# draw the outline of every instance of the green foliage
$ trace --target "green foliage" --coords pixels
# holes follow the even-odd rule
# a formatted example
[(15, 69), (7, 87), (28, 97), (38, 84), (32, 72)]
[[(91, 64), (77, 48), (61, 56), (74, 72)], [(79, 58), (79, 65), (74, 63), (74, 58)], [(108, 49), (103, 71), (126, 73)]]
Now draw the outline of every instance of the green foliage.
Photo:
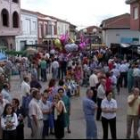
[(26, 56), (26, 52), (24, 51), (16, 51), (12, 50), (8, 51), (9, 50), (5, 51), (6, 54), (12, 56)]

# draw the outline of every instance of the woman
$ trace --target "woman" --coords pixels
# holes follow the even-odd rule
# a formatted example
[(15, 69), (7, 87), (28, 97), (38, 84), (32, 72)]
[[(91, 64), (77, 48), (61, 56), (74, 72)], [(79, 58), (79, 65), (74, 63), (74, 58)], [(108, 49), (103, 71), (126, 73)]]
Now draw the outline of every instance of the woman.
[(60, 96), (65, 105), (67, 113), (65, 113), (65, 127), (67, 127), (68, 134), (69, 133), (71, 133), (70, 126), (70, 100), (68, 96), (66, 96), (64, 92), (65, 92), (63, 88), (59, 88), (61, 89), (58, 89), (58, 93)]
[(62, 139), (64, 136), (64, 126), (65, 122), (64, 113), (66, 113), (66, 109), (63, 101), (61, 100), (59, 95), (55, 95), (54, 100), (55, 114), (55, 137), (58, 139)]
[(97, 139), (97, 128), (94, 117), (95, 111), (97, 109), (97, 105), (95, 103), (92, 99), (92, 98), (94, 95), (92, 90), (88, 89), (86, 93), (86, 96), (83, 101), (83, 110), (85, 115), (86, 123), (86, 138), (89, 139)]
[(102, 111), (102, 118), (103, 134), (103, 139), (108, 139), (108, 125), (110, 125), (112, 139), (117, 139), (116, 132), (116, 118), (117, 104), (116, 99), (115, 101), (112, 97), (112, 92), (107, 92), (106, 94), (106, 98), (103, 100), (101, 105)]
[(78, 63), (75, 69), (75, 79), (78, 85), (77, 90), (77, 96), (80, 96), (80, 85), (83, 78), (82, 77), (82, 73), (83, 75), (82, 70), (82, 69), (80, 65)]
[(110, 74), (109, 71), (106, 75), (106, 92), (108, 92), (112, 90), (112, 82), (110, 78)]
[(7, 104), (5, 107), (1, 120), (1, 124), (3, 131), (3, 139), (14, 139), (12, 140), (16, 139), (16, 129), (18, 125), (18, 122), (17, 115), (15, 114), (11, 104)]
[(17, 140), (20, 140), (18, 139), (23, 140), (24, 138), (24, 120), (26, 116), (24, 111), (22, 107), (21, 108), (19, 107), (20, 103), (18, 99), (14, 98), (12, 101), (12, 105), (15, 112), (18, 118), (18, 125), (16, 130), (17, 132)]
[[(56, 81), (53, 79), (51, 79), (49, 83), (49, 85), (48, 90), (44, 91), (48, 93), (49, 97), (48, 102), (49, 100), (52, 104), (53, 100), (53, 99), (56, 93), (55, 89), (56, 90), (55, 84), (56, 86)], [(49, 122), (50, 134), (53, 135), (54, 135), (54, 110), (52, 110), (52, 111), (49, 115)]]

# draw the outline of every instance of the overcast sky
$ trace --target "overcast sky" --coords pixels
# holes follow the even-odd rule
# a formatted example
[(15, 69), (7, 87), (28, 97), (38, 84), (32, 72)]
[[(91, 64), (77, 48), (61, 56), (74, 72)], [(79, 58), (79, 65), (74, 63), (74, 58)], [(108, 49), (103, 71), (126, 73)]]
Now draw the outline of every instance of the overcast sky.
[(76, 25), (80, 28), (83, 28), (87, 26), (94, 25), (100, 25), (101, 21), (107, 18), (121, 14), (130, 12), (130, 6), (125, 4), (125, 0), (21, 0), (21, 7), (25, 9), (42, 12), (43, 13), (45, 14), (54, 16), (68, 21)]

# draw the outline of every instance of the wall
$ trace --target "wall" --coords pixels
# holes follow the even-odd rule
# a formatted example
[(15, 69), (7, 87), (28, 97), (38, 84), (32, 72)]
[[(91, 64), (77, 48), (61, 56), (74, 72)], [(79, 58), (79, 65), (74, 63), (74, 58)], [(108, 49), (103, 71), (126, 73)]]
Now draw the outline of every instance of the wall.
[(111, 43), (119, 43), (120, 45), (121, 41), (121, 38), (139, 38), (139, 42), (140, 40), (140, 32), (139, 31), (135, 31), (127, 29), (125, 30), (107, 30), (105, 31), (104, 29), (103, 34), (103, 43), (104, 43), (108, 46), (110, 47)]
[[(13, 36), (21, 34), (20, 27), (20, 0), (19, 1), (18, 5), (17, 3), (13, 3), (12, 0), (0, 0), (0, 36)], [(3, 8), (7, 9), (7, 10), (9, 13), (9, 27), (4, 27), (3, 28), (2, 23), (1, 20), (2, 22), (1, 13), (2, 9), (5, 9)], [(17, 12), (19, 15), (19, 28), (13, 28), (12, 16), (14, 11), (18, 11)]]
[(26, 13), (22, 12), (21, 15), (21, 21), (22, 31), (22, 35), (18, 36), (16, 36), (16, 49), (17, 51), (21, 50), (21, 43), (22, 41), (26, 41), (26, 44), (31, 45), (37, 44), (36, 43), (36, 42), (38, 39), (38, 21), (37, 16), (29, 13)]
[[(135, 3), (131, 4), (131, 20), (130, 25), (131, 23), (131, 29), (134, 30), (140, 30), (140, 2)], [(137, 7), (138, 7), (139, 11), (139, 17), (136, 21), (133, 16), (134, 14), (134, 8)]]

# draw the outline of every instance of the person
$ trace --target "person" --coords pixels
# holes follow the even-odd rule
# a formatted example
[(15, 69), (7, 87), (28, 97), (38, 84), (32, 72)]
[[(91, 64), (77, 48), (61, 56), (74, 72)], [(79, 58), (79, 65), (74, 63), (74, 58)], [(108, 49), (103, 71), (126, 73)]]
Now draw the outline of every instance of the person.
[(81, 67), (79, 63), (77, 63), (74, 73), (75, 73), (75, 79), (77, 84), (78, 84), (77, 88), (77, 92), (76, 96), (80, 96), (80, 86), (82, 82), (81, 82), (83, 79), (83, 72)]
[(140, 70), (138, 66), (139, 65), (136, 65), (133, 70), (134, 83), (134, 87), (140, 88)]
[(2, 139), (2, 134), (1, 121), (1, 117), (3, 112), (6, 105), (7, 103), (8, 105), (9, 101), (3, 98), (3, 96), (0, 91), (0, 139)]
[(36, 78), (37, 77), (31, 77), (32, 79), (30, 83), (30, 87), (32, 88), (36, 88), (40, 90), (41, 90), (42, 86), (41, 85)]
[(98, 106), (96, 119), (98, 120), (96, 121), (99, 121), (101, 117), (101, 111), (102, 113), (101, 106), (102, 101), (106, 96), (106, 80), (105, 79), (101, 79), (101, 82), (97, 90), (97, 102)]
[(16, 131), (16, 127), (18, 126), (18, 122), (17, 115), (15, 114), (11, 104), (6, 104), (4, 111), (2, 115), (1, 122), (1, 126), (3, 130), (3, 139), (11, 139), (16, 140), (16, 134), (17, 136)]
[(24, 77), (24, 79), (21, 85), (21, 90), (22, 94), (21, 95), (22, 97), (21, 98), (24, 96), (26, 96), (30, 94), (30, 90), (29, 79), (28, 77)]
[(42, 111), (39, 105), (39, 101), (41, 97), (41, 95), (39, 91), (40, 90), (35, 89), (37, 90), (32, 91), (32, 94), (33, 98), (29, 104), (29, 115), (31, 120), (31, 124), (33, 131), (33, 138), (36, 139), (40, 139), (42, 138), (43, 122), (43, 116)]
[(67, 112), (63, 101), (61, 99), (59, 95), (60, 94), (58, 94), (54, 96), (54, 106), (55, 110), (54, 108), (55, 112), (54, 110), (55, 114), (55, 136), (57, 139), (61, 139), (64, 138), (64, 125), (65, 121), (64, 114), (65, 113)]
[(86, 96), (83, 100), (83, 110), (85, 115), (86, 125), (86, 138), (89, 139), (97, 139), (97, 128), (94, 117), (95, 113), (96, 108), (97, 110), (97, 105), (95, 103), (92, 99), (92, 98), (94, 95), (93, 91), (90, 89), (88, 89), (86, 93)]
[(53, 79), (57, 80), (58, 76), (58, 72), (59, 68), (60, 67), (58, 62), (56, 58), (52, 64), (52, 69)]
[(31, 72), (31, 77), (35, 77), (35, 79), (39, 80), (38, 77), (37, 66), (34, 62), (33, 65)]
[(60, 96), (65, 105), (67, 113), (65, 115), (65, 127), (67, 127), (67, 132), (70, 133), (71, 133), (70, 126), (70, 107), (71, 109), (70, 105), (71, 107), (70, 103), (70, 99), (66, 94), (65, 96), (65, 92), (63, 88), (59, 88), (58, 91), (58, 93)]
[(139, 116), (138, 112), (140, 104), (140, 98), (139, 93), (140, 95), (140, 90), (138, 88), (134, 88), (132, 91), (132, 94), (128, 97), (127, 101), (128, 105), (127, 110), (127, 134), (126, 138), (129, 139), (130, 139), (131, 133), (132, 124), (134, 124), (134, 139), (139, 139), (138, 133), (139, 123)]
[(17, 133), (16, 139), (18, 140), (21, 139), (23, 140), (24, 138), (24, 119), (26, 116), (24, 111), (23, 108), (21, 108), (19, 107), (20, 103), (18, 99), (14, 98), (12, 101), (12, 106), (14, 110), (14, 111), (16, 114), (18, 118), (18, 125), (16, 129)]
[(96, 104), (97, 98), (97, 88), (98, 82), (99, 84), (98, 78), (96, 74), (95, 70), (94, 70), (92, 75), (90, 76), (89, 81), (91, 90), (93, 90), (94, 94), (93, 100)]
[(46, 58), (42, 58), (41, 62), (40, 63), (41, 73), (41, 77), (42, 81), (46, 82), (47, 80), (47, 72), (46, 74), (47, 68), (47, 63), (45, 59)]
[(12, 101), (12, 97), (9, 91), (9, 87), (10, 88), (8, 83), (5, 83), (3, 86), (3, 88), (1, 92), (2, 94), (4, 99), (8, 100), (10, 103)]
[(52, 111), (52, 105), (50, 101), (48, 101), (49, 96), (48, 93), (44, 92), (44, 94), (42, 94), (42, 98), (40, 104), (41, 109), (43, 114), (43, 130), (42, 137), (44, 140), (47, 135), (48, 137), (49, 131), (49, 115)]
[(126, 62), (127, 61), (122, 61), (122, 64), (121, 64), (119, 69), (120, 73), (120, 79), (121, 77), (120, 82), (121, 87), (123, 87), (123, 79), (124, 81), (124, 86), (126, 89), (127, 85), (127, 77), (128, 67), (129, 67)]
[(128, 92), (131, 93), (134, 83), (133, 70), (133, 68), (132, 64), (129, 68), (127, 75), (128, 83), (127, 87), (128, 85)]
[(115, 101), (112, 97), (112, 92), (108, 92), (106, 93), (106, 97), (102, 102), (101, 106), (102, 112), (102, 119), (103, 135), (103, 139), (108, 139), (108, 125), (110, 125), (112, 139), (117, 139), (116, 132), (116, 118), (117, 104), (116, 99)]

